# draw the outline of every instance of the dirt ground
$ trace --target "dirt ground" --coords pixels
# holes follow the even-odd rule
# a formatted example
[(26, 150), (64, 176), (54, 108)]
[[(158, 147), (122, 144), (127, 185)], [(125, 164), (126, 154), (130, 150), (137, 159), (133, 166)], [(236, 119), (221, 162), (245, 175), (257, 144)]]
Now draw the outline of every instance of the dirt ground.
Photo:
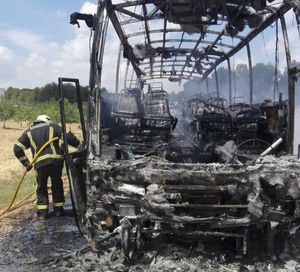
[[(60, 218), (52, 217), (44, 221), (35, 220), (33, 197), (20, 208), (6, 215), (0, 219), (0, 272), (51, 271), (63, 272), (68, 271), (155, 271), (160, 272), (183, 271), (195, 272), (218, 271), (237, 271), (241, 272), (254, 271), (262, 272), (267, 271), (273, 272), (300, 271), (300, 234), (297, 233), (290, 238), (294, 241), (288, 253), (284, 251), (281, 255), (268, 258), (263, 258), (259, 256), (249, 260), (238, 255), (234, 256), (219, 250), (217, 245), (214, 250), (208, 251), (203, 243), (183, 243), (168, 237), (162, 237), (146, 245), (137, 260), (130, 262), (126, 261), (121, 250), (119, 237), (109, 240), (98, 254), (90, 250), (86, 241), (81, 235), (76, 226), (72, 212), (72, 208), (69, 198), (66, 207), (68, 215)], [(8, 129), (0, 129), (0, 134), (2, 141), (0, 141), (1, 164), (0, 173), (0, 184), (18, 178), (23, 169), (12, 153), (12, 147), (16, 138), (20, 135), (25, 128), (13, 122), (7, 122)], [(1, 202), (6, 192), (2, 189), (0, 194)], [(77, 125), (69, 126), (73, 132), (78, 129)]]
[(2, 123), (0, 123), (0, 135), (1, 139), (0, 146), (0, 152), (1, 156), (0, 161), (1, 165), (0, 172), (0, 176), (1, 180), (9, 179), (9, 180), (17, 174), (22, 172), (23, 168), (21, 164), (17, 161), (13, 153), (13, 147), (14, 143), (18, 137), (22, 134), (22, 131), (26, 129), (26, 123), (21, 123), (19, 124), (15, 122), (11, 121), (6, 121), (6, 129), (2, 129)]

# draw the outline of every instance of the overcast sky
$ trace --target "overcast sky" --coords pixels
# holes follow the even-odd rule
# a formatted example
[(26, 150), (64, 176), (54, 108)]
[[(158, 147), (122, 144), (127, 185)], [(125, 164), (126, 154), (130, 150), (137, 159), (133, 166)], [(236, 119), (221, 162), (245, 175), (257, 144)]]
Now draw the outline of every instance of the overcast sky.
[[(30, 88), (44, 85), (50, 82), (56, 82), (59, 76), (79, 78), (82, 85), (87, 85), (89, 72), (89, 40), (90, 32), (85, 23), (81, 23), (81, 29), (69, 24), (69, 15), (75, 11), (87, 13), (95, 13), (97, 1), (69, 0), (12, 0), (8, 1), (1, 1), (0, 34), (0, 88), (9, 86)], [(275, 28), (274, 27), (259, 36), (251, 45), (254, 64), (258, 62), (274, 63), (275, 37)], [(113, 90), (114, 71), (119, 42), (116, 37), (110, 33), (108, 37), (109, 42), (105, 54), (104, 66), (105, 72), (103, 85)], [(299, 62), (299, 41), (294, 18), (290, 13), (287, 18), (293, 55)], [(280, 65), (283, 70), (285, 64), (284, 49), (280, 34)], [(235, 57), (235, 65), (239, 63), (247, 63), (245, 50)]]

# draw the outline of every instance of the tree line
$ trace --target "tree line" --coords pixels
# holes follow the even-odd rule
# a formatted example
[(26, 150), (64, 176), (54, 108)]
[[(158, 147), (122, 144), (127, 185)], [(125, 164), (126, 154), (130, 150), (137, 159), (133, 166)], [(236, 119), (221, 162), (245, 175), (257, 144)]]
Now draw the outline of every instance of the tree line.
[[(39, 103), (35, 105), (26, 105), (18, 104), (17, 105), (15, 101), (7, 100), (0, 98), (0, 119), (3, 123), (3, 128), (7, 127), (6, 126), (6, 121), (11, 119), (17, 122), (27, 122), (28, 126), (33, 123), (38, 115), (46, 114), (52, 118), (54, 122), (60, 122), (60, 116), (59, 103), (53, 99), (51, 99), (47, 102)], [(64, 103), (66, 118), (66, 122), (79, 122), (79, 114), (76, 105), (72, 103), (65, 99), (65, 105)]]
[[(18, 88), (10, 87), (5, 91), (4, 98), (6, 100), (12, 101), (23, 104), (28, 105), (34, 105), (46, 102), (50, 100), (54, 100), (56, 101), (59, 99), (58, 84), (53, 82), (41, 87), (37, 87), (32, 89), (24, 88)], [(64, 84), (64, 95), (67, 100), (71, 103), (75, 103), (77, 101), (76, 94), (76, 90), (74, 85), (70, 84)], [(83, 101), (87, 101), (88, 97), (88, 86), (81, 86), (81, 92)]]
[[(21, 88), (9, 87), (0, 98), (0, 119), (3, 123), (3, 127), (5, 128), (5, 122), (10, 119), (11, 119), (17, 122), (27, 122), (28, 126), (33, 123), (37, 116), (41, 114), (45, 114), (51, 117), (55, 122), (60, 122), (59, 95), (58, 84), (53, 82), (41, 87), (37, 87), (32, 89), (26, 88)], [(64, 84), (63, 88), (65, 101), (64, 107), (65, 109), (66, 122), (79, 122), (79, 112), (77, 106), (77, 95), (75, 86), (71, 84)], [(89, 86), (80, 86), (84, 112), (87, 113), (88, 90)], [(102, 93), (104, 97), (111, 100), (115, 100), (115, 94), (109, 93), (106, 88), (102, 88)]]
[[(0, 119), (3, 123), (3, 127), (5, 128), (5, 124), (7, 120), (11, 119), (17, 122), (25, 122), (29, 125), (34, 122), (36, 117), (41, 114), (45, 114), (51, 117), (55, 122), (60, 122), (59, 97), (58, 86), (55, 82), (44, 85), (46, 86), (31, 89), (25, 88), (19, 88), (9, 87), (2, 96), (0, 100)], [(77, 100), (75, 87), (71, 84), (65, 84), (64, 86), (66, 122), (79, 122), (79, 115), (76, 103)], [(85, 103), (85, 105), (88, 98), (88, 87), (81, 87), (82, 98)]]

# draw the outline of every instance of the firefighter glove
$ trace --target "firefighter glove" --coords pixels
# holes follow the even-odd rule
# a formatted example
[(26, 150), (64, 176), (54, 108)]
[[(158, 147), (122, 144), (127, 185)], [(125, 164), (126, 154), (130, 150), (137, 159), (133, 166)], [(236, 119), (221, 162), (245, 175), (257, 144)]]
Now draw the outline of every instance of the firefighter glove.
[(31, 170), (32, 168), (32, 164), (31, 166), (30, 162), (27, 161), (24, 165), (27, 171), (27, 172)]

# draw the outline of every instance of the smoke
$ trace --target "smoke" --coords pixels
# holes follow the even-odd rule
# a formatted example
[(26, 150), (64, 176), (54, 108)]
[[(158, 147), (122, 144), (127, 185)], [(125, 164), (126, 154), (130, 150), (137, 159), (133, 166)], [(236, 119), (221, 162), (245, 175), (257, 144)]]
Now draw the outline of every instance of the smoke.
[[(279, 93), (282, 93), (284, 100), (288, 98), (288, 78), (286, 69), (283, 71), (278, 71), (278, 85), (273, 84), (275, 75), (274, 68), (272, 64), (257, 63), (253, 68), (253, 103), (259, 103), (267, 99), (269, 100), (273, 100), (274, 92), (275, 87), (275, 100), (278, 101)], [(243, 102), (248, 103), (250, 95), (249, 80), (249, 71), (247, 65), (243, 64), (238, 64), (231, 74), (232, 76), (232, 85), (231, 89), (233, 102)], [(180, 93), (182, 97), (190, 97), (196, 95), (208, 95), (215, 96), (217, 89), (215, 73), (212, 73), (207, 82), (202, 82), (194, 80), (187, 81), (183, 86), (184, 90)], [(229, 70), (225, 67), (221, 67), (217, 69), (218, 82), (219, 96), (229, 100)], [(300, 64), (293, 60), (293, 65), (300, 66)], [(296, 104), (300, 104), (300, 97), (297, 97), (297, 101)], [(300, 89), (300, 85), (298, 84), (296, 91)]]

